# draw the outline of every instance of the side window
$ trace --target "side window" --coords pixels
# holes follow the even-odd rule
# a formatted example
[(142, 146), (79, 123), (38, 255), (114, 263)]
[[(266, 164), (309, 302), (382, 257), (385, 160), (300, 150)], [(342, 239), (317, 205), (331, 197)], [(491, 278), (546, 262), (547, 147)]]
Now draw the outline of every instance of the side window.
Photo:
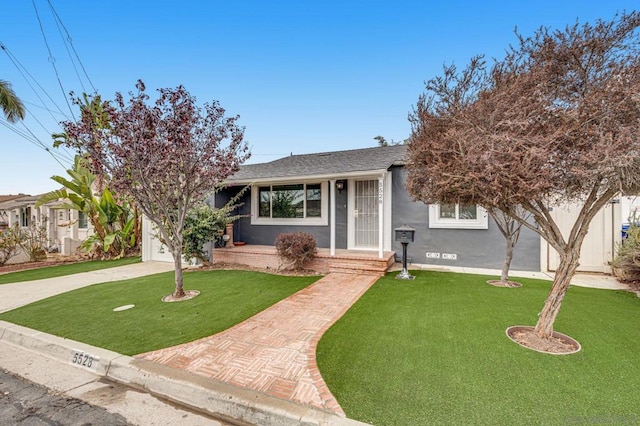
[(480, 206), (467, 204), (433, 204), (429, 206), (429, 228), (472, 229), (488, 229), (488, 212)]

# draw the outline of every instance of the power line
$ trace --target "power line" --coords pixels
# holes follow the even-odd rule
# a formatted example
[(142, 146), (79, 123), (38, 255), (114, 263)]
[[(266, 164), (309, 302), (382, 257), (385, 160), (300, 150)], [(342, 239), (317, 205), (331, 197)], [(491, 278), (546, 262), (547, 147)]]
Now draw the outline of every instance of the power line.
[[(24, 100), (21, 101), (25, 104), (27, 104), (37, 108), (45, 110), (52, 114), (57, 114), (61, 115), (64, 119), (68, 119), (68, 116), (67, 116), (63, 113), (59, 111), (55, 111), (50, 109), (45, 106), (40, 105), (35, 103)], [(55, 117), (54, 120), (56, 120)]]
[(32, 0), (32, 3), (44, 41), (46, 47), (49, 54), (49, 61), (52, 65), (57, 80), (65, 101), (74, 120), (76, 119), (70, 104), (67, 98), (66, 93), (61, 81), (57, 68), (55, 64), (55, 58), (52, 53), (49, 45), (47, 39), (36, 5), (35, 0)]
[[(94, 93), (97, 91), (92, 82), (78, 54), (73, 45), (72, 39), (67, 29), (59, 16), (52, 3), (51, 0), (47, 0), (50, 7), (52, 13), (55, 18), (57, 26), (62, 38), (65, 43), (65, 48), (66, 48), (81, 85), (82, 85), (83, 91), (87, 91), (84, 89), (84, 85), (69, 51), (68, 46), (70, 46), (87, 80), (91, 86)], [(61, 26), (63, 30), (66, 35), (66, 40), (60, 28)]]
[(70, 51), (68, 45), (65, 41), (64, 36), (60, 27), (60, 24), (56, 20), (56, 25), (58, 29), (58, 31), (63, 41), (65, 48), (77, 78), (80, 83), (83, 92), (86, 92), (85, 86), (83, 81), (79, 73)]
[[(14, 66), (25, 80), (43, 106), (23, 101), (25, 103), (46, 110), (55, 123), (59, 123), (61, 118), (53, 115), (58, 113), (67, 120), (71, 120), (51, 96), (38, 81), (14, 55), (0, 41), (0, 47), (9, 58)], [(52, 151), (50, 145), (44, 143), (27, 125), (25, 121), (20, 122), (23, 130), (5, 121), (0, 119), (2, 125), (35, 146), (45, 150), (62, 168), (67, 168), (63, 161), (68, 165), (73, 162), (73, 156), (66, 146)], [(80, 84), (85, 92), (85, 86), (73, 56), (70, 50), (71, 49), (88, 82), (96, 93), (96, 90), (77, 52), (74, 47), (69, 33), (50, 0), (47, 1), (68, 55)], [(61, 90), (67, 106), (74, 121), (76, 119), (63, 86), (55, 61), (35, 0), (31, 0), (42, 36), (49, 55), (49, 61), (52, 65), (58, 84)], [(38, 118), (27, 109), (33, 119), (48, 135), (52, 134)], [(40, 95), (34, 84), (42, 91), (57, 110), (52, 110)]]
[[(3, 119), (0, 119), (0, 124), (39, 148), (43, 149), (50, 154), (53, 159), (61, 166), (66, 169), (72, 162), (70, 158), (66, 156), (62, 155), (58, 152), (54, 152), (47, 146), (32, 132), (24, 125), (26, 132), (19, 129), (11, 125)], [(68, 163), (66, 167), (61, 161), (61, 159)]]
[[(4, 44), (0, 42), (0, 47), (7, 55), (13, 64), (37, 97), (43, 106), (24, 101), (23, 103), (36, 106), (47, 111), (55, 122), (60, 122), (59, 118), (54, 117), (53, 112), (61, 114), (64, 118), (68, 119), (53, 99), (37, 80), (26, 69), (8, 49)], [(5, 121), (0, 121), (0, 123), (15, 133), (34, 145), (47, 151), (58, 163), (63, 166), (58, 157), (65, 159), (68, 162), (70, 162), (68, 151), (65, 147), (64, 149), (67, 153), (62, 155), (59, 150), (55, 153), (30, 130), (22, 120), (20, 123), (26, 131), (22, 131)], [(32, 80), (58, 109), (57, 112), (52, 110), (47, 107), (45, 102), (31, 82)], [(39, 119), (36, 114), (32, 114), (29, 108), (25, 108), (29, 116), (33, 118), (48, 135), (52, 134)]]
[[(47, 97), (64, 117), (69, 120), (69, 118), (62, 110), (59, 106), (51, 96), (24, 66), (9, 50), (1, 41), (0, 43), (0, 47), (7, 55), (18, 71), (22, 76), (25, 80), (36, 96), (39, 99), (43, 106), (47, 104), (44, 101), (40, 96), (38, 92), (31, 83), (31, 79)], [(57, 120), (52, 114), (52, 118), (57, 121)]]

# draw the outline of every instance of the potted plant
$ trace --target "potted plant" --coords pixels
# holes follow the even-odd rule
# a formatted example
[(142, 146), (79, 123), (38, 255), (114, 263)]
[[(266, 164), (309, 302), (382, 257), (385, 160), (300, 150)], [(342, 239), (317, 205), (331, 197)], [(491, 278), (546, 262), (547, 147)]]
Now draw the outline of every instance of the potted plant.
[(640, 227), (633, 222), (626, 232), (626, 236), (618, 246), (616, 254), (611, 264), (614, 275), (621, 281), (636, 281), (640, 280)]

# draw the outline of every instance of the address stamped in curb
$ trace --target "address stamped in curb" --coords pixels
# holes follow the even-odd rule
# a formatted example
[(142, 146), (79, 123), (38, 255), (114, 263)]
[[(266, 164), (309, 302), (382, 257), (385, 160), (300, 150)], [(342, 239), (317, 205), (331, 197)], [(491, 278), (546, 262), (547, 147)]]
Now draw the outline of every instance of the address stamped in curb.
[(90, 354), (85, 352), (76, 350), (72, 350), (70, 359), (70, 363), (77, 366), (95, 370), (97, 369), (99, 362), (99, 357)]

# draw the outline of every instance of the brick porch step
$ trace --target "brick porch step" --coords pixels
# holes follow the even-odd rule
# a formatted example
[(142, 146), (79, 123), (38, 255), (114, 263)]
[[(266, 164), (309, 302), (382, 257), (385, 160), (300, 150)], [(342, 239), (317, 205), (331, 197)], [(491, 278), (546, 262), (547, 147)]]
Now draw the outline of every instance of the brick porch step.
[(329, 266), (329, 272), (354, 273), (370, 273), (380, 275), (384, 274), (387, 270), (388, 266), (386, 262), (377, 262), (377, 264), (362, 262), (331, 262)]
[[(318, 249), (318, 253), (315, 259), (305, 267), (320, 273), (338, 272), (354, 274), (371, 274), (380, 275), (385, 273), (394, 263), (394, 252), (385, 252), (384, 257), (379, 258), (377, 252), (373, 251), (368, 252), (345, 250), (336, 250), (336, 255), (331, 256), (328, 249)], [(277, 270), (280, 264), (275, 247), (269, 246), (246, 245), (238, 247), (213, 249), (213, 262), (223, 262), (235, 263)]]

